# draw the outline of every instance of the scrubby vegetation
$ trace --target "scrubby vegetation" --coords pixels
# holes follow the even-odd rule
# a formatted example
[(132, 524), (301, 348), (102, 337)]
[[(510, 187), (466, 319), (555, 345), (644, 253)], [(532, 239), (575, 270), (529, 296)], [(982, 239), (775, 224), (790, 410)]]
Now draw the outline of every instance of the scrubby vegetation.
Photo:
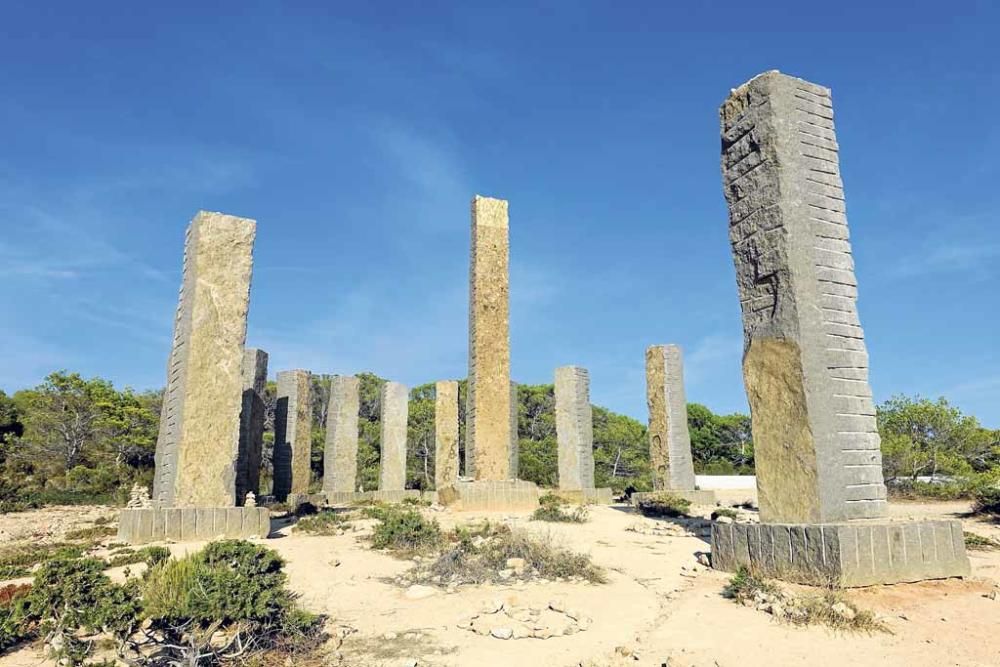
[(714, 521), (718, 520), (721, 516), (735, 521), (739, 519), (739, 514), (735, 509), (727, 507), (721, 507), (714, 510), (713, 511), (710, 518)]
[(823, 625), (840, 630), (864, 633), (890, 632), (889, 628), (872, 611), (860, 609), (837, 589), (826, 589), (821, 592), (801, 595), (790, 594), (774, 583), (741, 567), (724, 590), (724, 595), (745, 606), (752, 607), (773, 615), (775, 619), (797, 625)]
[(589, 513), (585, 507), (579, 506), (570, 509), (566, 507), (567, 503), (561, 498), (554, 494), (544, 494), (539, 499), (539, 507), (532, 513), (532, 520), (541, 521), (567, 523), (584, 523), (589, 520)]
[(46, 544), (30, 543), (11, 545), (0, 548), (0, 580), (12, 579), (27, 576), (32, 567), (47, 560), (55, 558), (73, 558), (81, 556), (84, 551), (84, 546), (65, 543), (52, 543)]
[(139, 563), (145, 563), (148, 567), (153, 567), (169, 559), (171, 555), (169, 549), (161, 546), (148, 546), (137, 549), (127, 548), (121, 548), (112, 552), (106, 561), (108, 567), (117, 567)]
[(355, 513), (338, 512), (332, 509), (323, 509), (313, 515), (299, 519), (296, 525), (296, 532), (313, 535), (333, 535), (341, 533), (348, 525), (351, 520), (356, 517)]
[(30, 587), (3, 590), (0, 594), (0, 647), (37, 637), (43, 639), (50, 655), (68, 665), (81, 665), (93, 656), (99, 637), (110, 641), (118, 657), (132, 665), (208, 665), (235, 664), (265, 652), (279, 650), (286, 654), (314, 648), (320, 639), (318, 619), (300, 610), (286, 584), (282, 560), (271, 550), (244, 541), (232, 540), (211, 543), (199, 552), (177, 560), (165, 559), (162, 551), (142, 550), (151, 566), (142, 578), (131, 578), (122, 584), (113, 583), (103, 572), (107, 564), (97, 559), (60, 556), (43, 563)]
[(970, 532), (966, 531), (963, 533), (965, 546), (969, 549), (976, 550), (996, 550), (1000, 549), (1000, 541), (996, 540)]
[(687, 517), (692, 502), (686, 499), (668, 492), (661, 492), (642, 499), (637, 504), (637, 510), (646, 517)]
[(1000, 520), (1000, 487), (978, 488), (973, 495), (973, 512), (977, 514), (988, 516), (996, 520)]
[(441, 531), (437, 521), (426, 519), (418, 510), (401, 508), (394, 506), (385, 506), (369, 513), (379, 520), (372, 536), (372, 548), (387, 550), (406, 555), (429, 552), (439, 547), (441, 540)]

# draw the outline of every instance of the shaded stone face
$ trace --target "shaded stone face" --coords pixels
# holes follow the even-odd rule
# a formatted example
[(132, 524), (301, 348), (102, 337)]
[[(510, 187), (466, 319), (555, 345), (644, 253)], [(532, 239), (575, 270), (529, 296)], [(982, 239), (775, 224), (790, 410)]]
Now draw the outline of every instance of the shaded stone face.
[(154, 501), (159, 507), (234, 507), (236, 488), (236, 464), (239, 454), (240, 420), (243, 382), (242, 369), (256, 221), (218, 213), (199, 211), (187, 231), (182, 279), (155, 456)]
[(236, 494), (236, 503), (243, 506), (247, 492), (259, 494), (259, 485), (265, 413), (264, 393), (266, 384), (268, 355), (262, 349), (246, 348), (242, 368), (243, 383), (242, 406), (240, 416), (240, 431), (239, 454), (237, 465)]
[(354, 492), (357, 488), (357, 463), (359, 428), (358, 422), (360, 405), (359, 394), (360, 383), (358, 378), (353, 376), (337, 376), (332, 379), (327, 418), (327, 426), (325, 444), (323, 491), (328, 494), (340, 492)]
[(310, 373), (305, 369), (278, 372), (275, 417), (275, 439), (273, 459), (274, 471), (274, 495), (282, 501), (290, 494), (308, 494), (311, 477), (310, 463), (311, 449), (311, 430), (312, 422)]
[(380, 491), (393, 491), (405, 489), (406, 473), (408, 402), (408, 388), (398, 382), (386, 382), (382, 389), (381, 398), (381, 430)]
[(435, 459), (435, 484), (438, 489), (454, 484), (458, 480), (459, 464), (459, 455), (458, 438), (459, 432), (458, 409), (458, 399), (459, 387), (457, 381), (437, 381), (435, 389), (435, 440), (436, 444)]
[(509, 480), (515, 473), (511, 470), (513, 462), (511, 425), (512, 419), (509, 332), (509, 254), (507, 201), (478, 196), (472, 200), (472, 226), (470, 280), (469, 369), (466, 421), (466, 439), (467, 473), (479, 480)]
[(593, 431), (592, 410), (589, 398), (589, 375), (586, 369), (574, 366), (566, 366), (555, 369), (555, 408), (558, 454), (559, 488), (565, 490), (594, 489)]
[(887, 510), (881, 468), (880, 444), (868, 375), (868, 357), (856, 307), (857, 287), (849, 237), (829, 89), (776, 72), (767, 72), (734, 90), (721, 108), (723, 184), (730, 215), (730, 233), (744, 324), (744, 377), (751, 409), (762, 521), (772, 522), (837, 521), (885, 516)]
[(649, 414), (648, 431), (654, 490), (676, 489), (681, 490), (692, 490), (696, 487), (687, 418), (687, 406), (684, 385), (682, 353), (677, 345), (658, 345), (649, 347), (646, 352), (647, 404)]

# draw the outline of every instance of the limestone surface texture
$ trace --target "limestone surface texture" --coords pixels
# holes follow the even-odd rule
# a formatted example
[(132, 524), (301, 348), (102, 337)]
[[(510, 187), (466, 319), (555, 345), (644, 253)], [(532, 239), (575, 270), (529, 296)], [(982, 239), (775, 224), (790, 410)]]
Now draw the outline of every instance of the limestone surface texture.
[(439, 489), (457, 482), (459, 471), (459, 445), (458, 441), (459, 431), (458, 401), (459, 386), (457, 381), (437, 381), (435, 390), (435, 486)]
[(302, 494), (308, 493), (311, 475), (310, 467), (312, 414), (311, 401), (311, 378), (308, 370), (297, 369), (279, 372), (277, 376), (277, 398), (275, 412), (275, 438), (273, 458), (274, 474), (274, 495), (280, 500), (286, 499), (289, 493)]
[(325, 443), (323, 493), (354, 493), (357, 488), (358, 451), (360, 399), (359, 394), (360, 382), (356, 376), (337, 376), (332, 379), (327, 416)]
[(269, 511), (265, 507), (165, 508), (160, 508), (123, 509), (119, 517), (118, 540), (134, 545), (152, 542), (171, 541), (175, 542), (190, 541), (206, 541), (220, 539), (266, 538), (270, 531)]
[(962, 526), (960, 520), (930, 520), (908, 521), (870, 520), (852, 522), (801, 524), (749, 524), (745, 523), (713, 524), (711, 540), (712, 564), (715, 569), (735, 572), (741, 565), (762, 575), (800, 583), (817, 585), (862, 586), (920, 581), (926, 579), (970, 576), (970, 564), (966, 554)]
[(830, 89), (774, 71), (758, 76), (731, 92), (721, 108), (723, 185), (729, 208), (729, 226), (744, 327), (744, 380), (751, 409), (761, 521), (775, 523), (830, 523), (886, 516), (887, 510), (881, 463), (880, 443), (869, 380), (869, 360), (856, 305), (858, 294), (847, 221)]
[(236, 471), (239, 448), (243, 380), (242, 371), (256, 221), (219, 213), (199, 211), (187, 229), (182, 276), (155, 457), (153, 500), (158, 507), (233, 507), (236, 502)]
[(243, 505), (247, 493), (251, 492), (256, 495), (260, 493), (259, 486), (265, 415), (266, 410), (264, 396), (267, 377), (268, 354), (264, 351), (254, 348), (246, 348), (242, 368), (243, 385), (242, 404), (240, 416), (240, 434), (236, 484), (236, 505)]
[(408, 404), (408, 388), (401, 383), (389, 381), (383, 385), (380, 402), (381, 438), (380, 477), (379, 491), (400, 491), (405, 489), (406, 474)]
[(676, 345), (655, 345), (646, 349), (647, 404), (648, 410), (648, 433), (654, 490), (695, 490), (695, 478), (687, 418), (687, 405), (684, 384), (682, 350)]
[(589, 375), (586, 369), (575, 366), (566, 366), (555, 369), (555, 407), (559, 485), (562, 490), (594, 489), (593, 429), (592, 408), (589, 397)]
[(510, 353), (509, 320), (509, 249), (507, 201), (476, 195), (472, 201), (469, 330), (469, 367), (466, 418), (466, 442), (467, 474), (478, 480), (505, 480), (513, 477), (512, 464)]

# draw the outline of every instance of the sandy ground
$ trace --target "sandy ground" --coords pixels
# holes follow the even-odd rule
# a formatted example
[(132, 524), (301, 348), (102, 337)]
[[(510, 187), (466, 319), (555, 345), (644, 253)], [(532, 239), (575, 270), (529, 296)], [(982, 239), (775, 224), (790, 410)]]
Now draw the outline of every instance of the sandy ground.
[[(565, 546), (588, 553), (610, 572), (608, 584), (535, 583), (458, 588), (456, 593), (440, 591), (419, 600), (388, 580), (413, 564), (368, 549), (361, 532), (329, 537), (297, 536), (288, 525), (266, 543), (285, 557), (291, 585), (307, 609), (329, 615), (329, 630), (347, 637), (329, 664), (370, 667), (425, 666), (644, 666), (905, 665), (909, 667), (953, 665), (1000, 666), (1000, 600), (985, 596), (1000, 585), (1000, 552), (971, 551), (973, 578), (855, 589), (848, 594), (855, 602), (884, 616), (893, 634), (842, 634), (820, 627), (805, 628), (778, 623), (766, 613), (737, 605), (720, 594), (729, 576), (696, 566), (696, 553), (707, 550), (706, 539), (670, 529), (657, 530), (664, 522), (643, 518), (624, 507), (593, 507), (590, 522), (578, 526), (530, 522), (525, 515), (489, 515), (489, 519), (523, 526)], [(544, 607), (554, 598), (594, 619), (587, 630), (565, 638), (504, 640), (480, 635), (458, 628), (458, 622), (498, 599), (509, 605)], [(1000, 540), (1000, 526), (962, 517), (969, 507), (964, 503), (894, 504), (894, 516), (962, 518), (967, 529)], [(0, 528), (7, 539), (33, 527), (73, 525), (66, 517), (80, 511), (93, 518), (100, 509), (55, 510), (56, 518), (47, 518), (52, 510), (0, 517)], [(45, 664), (35, 647), (27, 647), (0, 658), (0, 667), (24, 667)], [(428, 511), (446, 528), (481, 515)], [(200, 548), (202, 544), (170, 545), (175, 555)]]

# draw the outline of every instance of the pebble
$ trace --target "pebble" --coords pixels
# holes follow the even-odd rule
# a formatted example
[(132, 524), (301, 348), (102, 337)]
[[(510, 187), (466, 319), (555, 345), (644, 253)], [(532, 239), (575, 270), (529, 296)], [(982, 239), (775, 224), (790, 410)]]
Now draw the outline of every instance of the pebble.
[(513, 630), (510, 628), (494, 628), (490, 630), (491, 637), (492, 636), (495, 638), (506, 640), (513, 638)]

